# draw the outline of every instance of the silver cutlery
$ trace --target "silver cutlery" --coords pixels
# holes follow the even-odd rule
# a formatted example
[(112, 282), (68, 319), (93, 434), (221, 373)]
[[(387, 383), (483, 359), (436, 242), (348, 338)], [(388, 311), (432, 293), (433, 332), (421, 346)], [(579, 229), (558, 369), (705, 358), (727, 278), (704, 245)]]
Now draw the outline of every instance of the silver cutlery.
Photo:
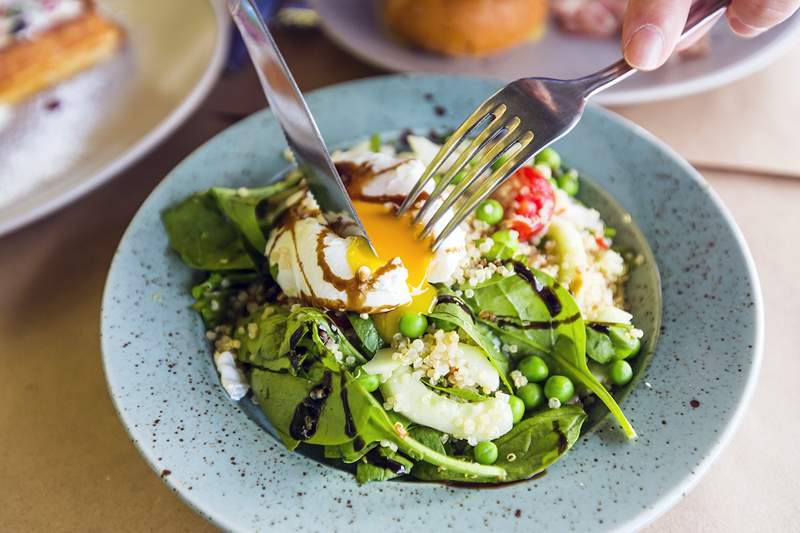
[[(581, 118), (588, 98), (627, 78), (637, 71), (621, 59), (607, 68), (587, 76), (570, 80), (543, 78), (522, 78), (507, 85), (481, 104), (449, 137), (400, 207), (398, 215), (402, 215), (416, 204), (425, 187), (449, 157), (464, 143), (465, 147), (445, 173), (439, 178), (434, 190), (415, 216), (415, 222), (425, 224), (419, 238), (430, 235), (439, 221), (452, 213), (445, 227), (435, 236), (434, 249), (483, 201), (487, 198), (512, 174), (540, 151), (572, 130)], [(682, 40), (692, 35), (708, 22), (722, 14), (731, 0), (699, 0), (693, 4), (681, 37)], [(463, 169), (461, 180), (444, 198), (446, 190)]]
[(234, 21), (239, 30), (254, 65), (271, 110), (279, 123), (309, 187), (326, 218), (331, 222), (335, 222), (338, 230), (346, 236), (359, 235), (369, 241), (368, 235), (359, 219), (307, 105), (289, 69), (253, 0), (227, 0), (227, 6)]

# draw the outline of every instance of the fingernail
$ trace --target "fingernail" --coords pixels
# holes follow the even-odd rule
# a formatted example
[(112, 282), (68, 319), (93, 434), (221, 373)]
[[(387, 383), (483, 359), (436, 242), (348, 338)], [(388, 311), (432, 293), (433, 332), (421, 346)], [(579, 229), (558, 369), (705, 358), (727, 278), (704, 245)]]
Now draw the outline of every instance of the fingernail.
[(735, 15), (729, 15), (729, 24), (732, 30), (737, 34), (744, 37), (754, 37), (764, 32), (766, 28), (759, 28), (745, 23)]
[(645, 70), (651, 70), (660, 66), (664, 52), (664, 36), (662, 31), (658, 26), (651, 24), (644, 24), (635, 30), (627, 42), (624, 48), (624, 55), (627, 62), (638, 69)]

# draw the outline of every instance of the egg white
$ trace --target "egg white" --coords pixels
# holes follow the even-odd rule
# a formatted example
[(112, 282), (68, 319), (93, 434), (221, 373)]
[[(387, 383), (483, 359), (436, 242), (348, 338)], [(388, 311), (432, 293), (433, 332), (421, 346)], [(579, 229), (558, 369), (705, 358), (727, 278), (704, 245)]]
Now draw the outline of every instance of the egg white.
[[(343, 238), (328, 230), (324, 218), (316, 214), (310, 216), (288, 217), (282, 226), (274, 229), (267, 244), (266, 253), (272, 270), (276, 275), (276, 281), (287, 296), (302, 299), (325, 307), (365, 313), (383, 312), (409, 303), (412, 296), (407, 283), (408, 269), (402, 264), (385, 272), (370, 273), (368, 282), (363, 283), (363, 297), (358, 302), (348, 301), (347, 292), (339, 289), (325, 277), (325, 269), (318, 263), (317, 242), (321, 233), (325, 232), (323, 260), (331, 273), (344, 280), (353, 280), (356, 276), (347, 259), (347, 251), (354, 241), (353, 237)], [(367, 165), (371, 168), (373, 176), (361, 184), (360, 196), (365, 199), (392, 196), (407, 196), (424, 171), (424, 165), (416, 159), (395, 157), (387, 154), (358, 151), (358, 153), (341, 152), (334, 155), (335, 162), (350, 162), (359, 166)], [(466, 258), (466, 234), (460, 227), (451, 233), (434, 254), (429, 268), (427, 280), (432, 283), (448, 283), (461, 262)], [(447, 221), (443, 220), (434, 227), (434, 235), (442, 230)], [(307, 207), (315, 203), (310, 195), (304, 201)], [(429, 194), (434, 186), (431, 181), (425, 189)]]

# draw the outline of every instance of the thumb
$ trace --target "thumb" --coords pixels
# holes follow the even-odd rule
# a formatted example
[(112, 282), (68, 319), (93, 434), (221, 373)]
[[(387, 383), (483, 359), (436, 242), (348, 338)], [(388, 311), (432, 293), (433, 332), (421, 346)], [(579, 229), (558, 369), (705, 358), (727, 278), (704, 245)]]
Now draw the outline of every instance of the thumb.
[(686, 22), (688, 13), (691, 6), (691, 0), (630, 0), (626, 10), (623, 25), (622, 40), (623, 54), (627, 62), (632, 66), (641, 70), (652, 70), (661, 66), (669, 57), (675, 48)]

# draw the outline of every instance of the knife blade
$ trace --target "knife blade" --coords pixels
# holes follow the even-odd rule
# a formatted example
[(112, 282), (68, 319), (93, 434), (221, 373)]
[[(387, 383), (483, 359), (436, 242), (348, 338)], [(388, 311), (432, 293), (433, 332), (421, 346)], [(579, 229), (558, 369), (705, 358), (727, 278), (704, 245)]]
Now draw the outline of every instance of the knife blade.
[(228, 9), (240, 33), (251, 58), (272, 112), (278, 121), (310, 189), (325, 217), (344, 236), (360, 235), (372, 246), (366, 231), (355, 210), (307, 105), (286, 63), (253, 0), (227, 0)]

